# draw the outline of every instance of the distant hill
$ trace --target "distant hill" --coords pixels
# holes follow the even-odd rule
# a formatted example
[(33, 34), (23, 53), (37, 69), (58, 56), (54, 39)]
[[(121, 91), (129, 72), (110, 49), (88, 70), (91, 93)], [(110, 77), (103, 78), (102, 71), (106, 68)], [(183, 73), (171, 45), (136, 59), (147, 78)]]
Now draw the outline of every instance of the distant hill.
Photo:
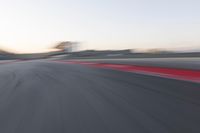
[(16, 55), (12, 53), (5, 50), (0, 49), (0, 60), (5, 60), (16, 59), (15, 56)]

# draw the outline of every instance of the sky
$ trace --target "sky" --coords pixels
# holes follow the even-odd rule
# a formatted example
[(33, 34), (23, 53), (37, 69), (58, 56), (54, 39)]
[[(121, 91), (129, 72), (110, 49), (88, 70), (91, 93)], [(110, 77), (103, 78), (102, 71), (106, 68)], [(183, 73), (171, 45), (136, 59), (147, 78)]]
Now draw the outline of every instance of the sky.
[(152, 49), (154, 48), (184, 50), (200, 50), (200, 0), (0, 0), (0, 47), (21, 53), (31, 53), (44, 51), (55, 44), (60, 41), (76, 41), (80, 42), (79, 50), (86, 49), (96, 49), (100, 50), (107, 49)]

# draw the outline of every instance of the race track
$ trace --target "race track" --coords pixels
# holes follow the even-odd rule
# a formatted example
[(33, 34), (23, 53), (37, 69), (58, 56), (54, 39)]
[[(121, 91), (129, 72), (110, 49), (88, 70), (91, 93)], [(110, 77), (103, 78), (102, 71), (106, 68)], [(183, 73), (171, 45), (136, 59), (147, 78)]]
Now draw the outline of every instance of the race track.
[(44, 60), (34, 61), (22, 61), (5, 64), (0, 64), (0, 133), (200, 133), (200, 84), (185, 81), (133, 73), (101, 68), (97, 68), (76, 64), (62, 63)]

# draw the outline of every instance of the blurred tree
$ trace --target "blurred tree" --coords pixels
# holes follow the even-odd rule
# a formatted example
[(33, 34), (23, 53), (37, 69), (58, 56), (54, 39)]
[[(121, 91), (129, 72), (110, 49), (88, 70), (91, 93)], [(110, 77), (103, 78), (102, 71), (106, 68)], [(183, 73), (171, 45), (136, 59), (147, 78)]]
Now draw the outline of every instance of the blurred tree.
[(75, 47), (76, 44), (79, 44), (77, 42), (65, 41), (61, 42), (59, 42), (54, 48), (64, 51), (67, 53), (69, 53), (73, 51)]

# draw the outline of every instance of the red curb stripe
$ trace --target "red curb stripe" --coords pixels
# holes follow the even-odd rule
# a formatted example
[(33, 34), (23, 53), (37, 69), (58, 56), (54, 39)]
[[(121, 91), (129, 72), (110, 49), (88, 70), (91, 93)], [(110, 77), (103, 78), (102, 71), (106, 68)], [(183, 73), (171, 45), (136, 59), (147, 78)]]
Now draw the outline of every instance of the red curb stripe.
[(173, 68), (167, 68), (157, 67), (147, 66), (129, 65), (114, 64), (96, 63), (90, 62), (72, 61), (59, 61), (62, 62), (74, 64), (80, 64), (94, 67), (101, 68), (105, 68), (117, 70), (129, 72), (132, 72), (141, 74), (157, 76), (162, 77), (175, 79), (189, 81), (200, 83), (200, 71), (198, 70), (179, 69)]

